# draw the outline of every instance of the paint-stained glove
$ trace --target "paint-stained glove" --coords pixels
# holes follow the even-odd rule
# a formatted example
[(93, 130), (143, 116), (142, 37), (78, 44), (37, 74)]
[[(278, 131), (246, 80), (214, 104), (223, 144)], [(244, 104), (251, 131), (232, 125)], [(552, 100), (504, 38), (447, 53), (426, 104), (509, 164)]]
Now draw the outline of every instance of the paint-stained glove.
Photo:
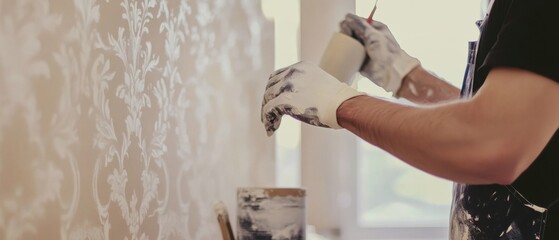
[(346, 100), (364, 94), (341, 82), (321, 69), (316, 65), (305, 62), (300, 62), (293, 65), (278, 70), (271, 74), (264, 94), (261, 112), (261, 119), (265, 126), (268, 136), (271, 136), (279, 127), (283, 115), (289, 115), (301, 121), (312, 125), (330, 128), (341, 128), (337, 121), (336, 112), (339, 106)]
[(365, 46), (368, 57), (361, 68), (360, 73), (371, 80), (377, 85), (383, 88), (387, 91), (396, 94), (402, 83), (403, 78), (412, 70), (421, 64), (417, 59), (410, 56), (404, 51), (401, 48), (386, 25), (377, 21), (373, 21), (372, 25), (368, 24), (366, 20), (354, 14), (347, 14), (345, 18), (340, 24), (341, 32), (358, 40)]

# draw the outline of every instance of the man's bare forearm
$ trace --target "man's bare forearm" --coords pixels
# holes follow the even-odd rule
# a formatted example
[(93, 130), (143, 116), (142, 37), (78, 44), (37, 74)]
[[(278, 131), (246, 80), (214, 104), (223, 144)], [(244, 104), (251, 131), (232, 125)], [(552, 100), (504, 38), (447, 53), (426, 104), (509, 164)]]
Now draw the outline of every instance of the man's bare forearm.
[(483, 137), (475, 127), (467, 121), (475, 114), (469, 112), (473, 109), (463, 102), (457, 102), (443, 106), (422, 108), (405, 106), (388, 102), (370, 96), (361, 96), (345, 101), (338, 110), (338, 120), (340, 125), (370, 143), (383, 149), (413, 166), (434, 175), (455, 181), (476, 184), (484, 184), (501, 182), (499, 171), (509, 171), (504, 167), (496, 166), (488, 159), (492, 152), (483, 153), (484, 149), (491, 150), (492, 146), (480, 146), (479, 137)]
[(510, 184), (528, 168), (545, 147), (559, 127), (559, 113), (555, 104), (559, 101), (559, 84), (546, 77), (525, 70), (512, 68), (495, 68), (489, 74), (484, 84), (474, 97), (440, 104), (416, 107), (402, 105), (367, 96), (360, 96), (345, 101), (337, 110), (337, 118), (340, 125), (372, 144), (384, 149), (407, 163), (432, 174), (455, 181), (473, 184), (489, 184), (493, 183)]
[(402, 84), (396, 95), (398, 97), (404, 98), (412, 102), (419, 104), (428, 104), (445, 102), (455, 100), (460, 97), (460, 90), (448, 83), (431, 74), (421, 67), (418, 67), (413, 70), (403, 79)]

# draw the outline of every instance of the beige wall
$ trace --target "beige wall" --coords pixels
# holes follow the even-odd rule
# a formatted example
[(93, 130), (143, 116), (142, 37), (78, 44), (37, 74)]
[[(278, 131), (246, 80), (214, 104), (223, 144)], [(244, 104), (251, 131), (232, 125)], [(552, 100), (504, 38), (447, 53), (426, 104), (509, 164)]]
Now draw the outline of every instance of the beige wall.
[(262, 17), (259, 1), (247, 0), (137, 0), (110, 1), (106, 0), (0, 0), (0, 239), (219, 239), (219, 232), (212, 206), (218, 198), (225, 201), (233, 216), (236, 186), (273, 185), (273, 141), (267, 138), (260, 122), (259, 109), (265, 82), (273, 64), (273, 25)]

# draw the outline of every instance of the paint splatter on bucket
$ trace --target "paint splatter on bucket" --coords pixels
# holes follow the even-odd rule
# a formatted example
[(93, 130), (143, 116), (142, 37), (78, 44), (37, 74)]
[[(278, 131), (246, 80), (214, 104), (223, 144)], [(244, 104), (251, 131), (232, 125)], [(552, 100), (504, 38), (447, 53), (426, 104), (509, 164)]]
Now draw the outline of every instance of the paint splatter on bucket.
[(238, 240), (305, 240), (306, 215), (305, 200), (306, 194), (304, 189), (292, 188), (239, 188), (237, 192), (237, 201), (238, 205), (237, 214), (237, 230)]

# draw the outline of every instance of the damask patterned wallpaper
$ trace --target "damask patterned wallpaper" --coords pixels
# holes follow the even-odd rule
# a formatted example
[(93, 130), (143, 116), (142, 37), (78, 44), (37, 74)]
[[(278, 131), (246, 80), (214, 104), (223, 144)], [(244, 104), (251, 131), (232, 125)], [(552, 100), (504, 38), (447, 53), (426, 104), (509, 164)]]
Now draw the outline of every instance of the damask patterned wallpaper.
[(233, 216), (236, 186), (273, 185), (273, 144), (265, 135), (258, 112), (266, 79), (273, 66), (273, 27), (261, 14), (260, 1), (243, 0), (0, 0), (0, 239), (220, 239), (213, 207), (214, 200), (224, 200)]

